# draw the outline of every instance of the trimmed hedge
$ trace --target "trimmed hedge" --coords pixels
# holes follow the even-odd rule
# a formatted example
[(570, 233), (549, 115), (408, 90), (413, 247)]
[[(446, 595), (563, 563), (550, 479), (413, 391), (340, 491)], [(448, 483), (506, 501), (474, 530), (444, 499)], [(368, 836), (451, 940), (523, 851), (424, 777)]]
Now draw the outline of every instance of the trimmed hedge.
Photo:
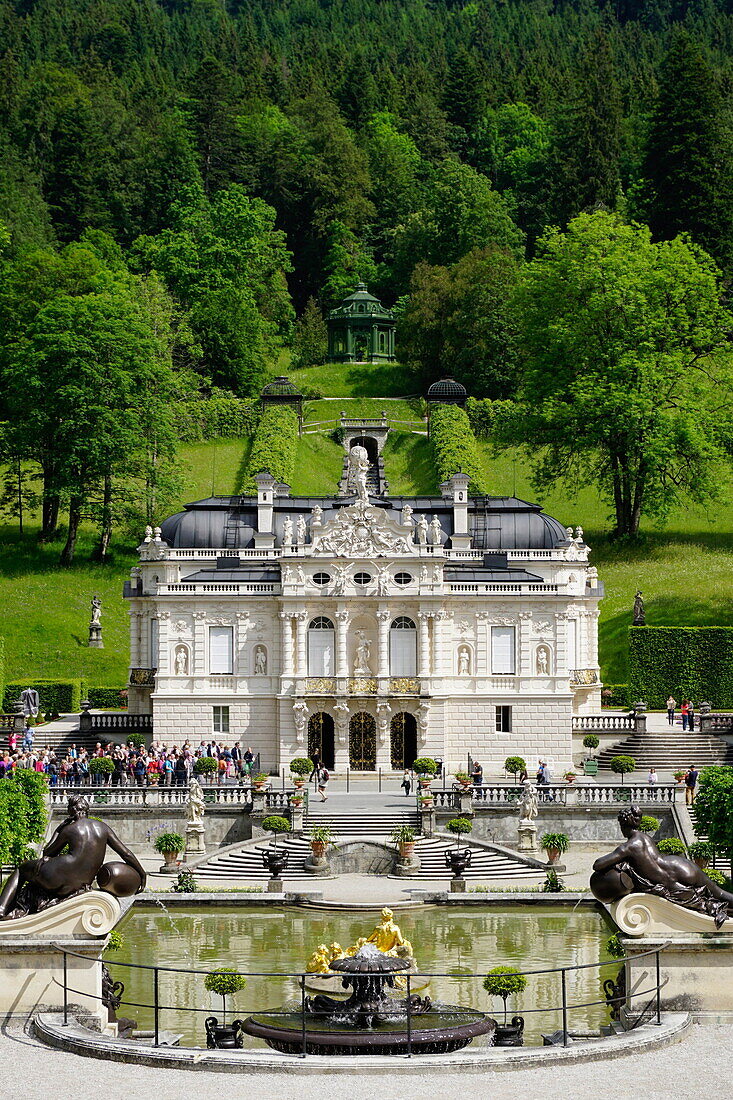
[(85, 698), (91, 703), (93, 709), (127, 709), (127, 697), (121, 694), (122, 689), (117, 688), (95, 687), (89, 687)]
[(429, 425), (430, 441), (439, 482), (444, 482), (460, 471), (470, 476), (469, 492), (476, 494), (484, 494), (483, 476), (474, 435), (465, 410), (455, 405), (439, 404), (431, 408)]
[(480, 399), (469, 397), (466, 403), (466, 411), (471, 428), (477, 438), (490, 439), (502, 438), (512, 419), (518, 415), (519, 411), (517, 404), (510, 400), (493, 400), (486, 398)]
[(60, 680), (29, 679), (18, 682), (10, 682), (5, 687), (3, 709), (5, 713), (12, 713), (15, 703), (24, 689), (28, 687), (35, 688), (39, 695), (40, 707), (41, 712), (75, 713), (79, 712), (82, 699), (86, 698), (87, 685), (83, 679)]
[(613, 708), (626, 708), (630, 707), (630, 697), (629, 686), (626, 684), (604, 684), (601, 694), (601, 698), (602, 706)]
[(632, 698), (642, 700), (652, 709), (663, 709), (670, 692), (679, 702), (685, 698), (691, 698), (698, 704), (708, 700), (714, 709), (733, 708), (733, 628), (717, 627), (636, 627), (629, 630), (630, 691)]
[(289, 406), (270, 406), (263, 411), (254, 439), (241, 492), (256, 492), (255, 476), (266, 469), (280, 482), (290, 483), (294, 472), (299, 423), (297, 414)]
[(236, 437), (254, 435), (260, 418), (260, 402), (255, 399), (243, 399), (227, 393), (215, 393), (211, 397), (196, 400), (175, 403), (172, 408), (172, 418), (178, 438), (184, 443), (199, 442), (224, 437)]

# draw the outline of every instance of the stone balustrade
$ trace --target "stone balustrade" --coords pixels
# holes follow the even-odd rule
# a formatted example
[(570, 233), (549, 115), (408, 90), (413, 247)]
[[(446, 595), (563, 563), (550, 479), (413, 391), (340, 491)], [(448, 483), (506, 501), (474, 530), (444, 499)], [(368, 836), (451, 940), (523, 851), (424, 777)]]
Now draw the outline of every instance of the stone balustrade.
[[(89, 786), (57, 786), (49, 789), (50, 806), (64, 805), (71, 794), (83, 794), (93, 805), (123, 806), (132, 809), (137, 808), (186, 805), (189, 798), (189, 787)], [(204, 801), (210, 805), (239, 805), (243, 807), (253, 802), (251, 786), (210, 786), (203, 784)], [(261, 795), (266, 809), (289, 809), (293, 790), (265, 790)]]

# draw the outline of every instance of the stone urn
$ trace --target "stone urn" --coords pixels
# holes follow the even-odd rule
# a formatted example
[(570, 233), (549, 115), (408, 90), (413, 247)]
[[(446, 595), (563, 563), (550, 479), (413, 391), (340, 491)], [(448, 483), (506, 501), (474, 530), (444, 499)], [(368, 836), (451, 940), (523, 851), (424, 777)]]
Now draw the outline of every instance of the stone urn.
[(525, 1023), (523, 1017), (519, 1016), (513, 1016), (510, 1023), (502, 1024), (497, 1022), (494, 1034), (494, 1041), (493, 1045), (499, 1047), (517, 1047), (523, 1045), (523, 1034)]
[(238, 1019), (227, 1025), (220, 1025), (217, 1018), (212, 1016), (205, 1019), (205, 1025), (208, 1049), (235, 1049), (243, 1047), (243, 1026), (242, 1021)]
[(445, 860), (446, 866), (450, 868), (455, 880), (462, 881), (465, 870), (470, 866), (472, 854), (471, 849), (469, 847), (452, 849), (445, 853)]

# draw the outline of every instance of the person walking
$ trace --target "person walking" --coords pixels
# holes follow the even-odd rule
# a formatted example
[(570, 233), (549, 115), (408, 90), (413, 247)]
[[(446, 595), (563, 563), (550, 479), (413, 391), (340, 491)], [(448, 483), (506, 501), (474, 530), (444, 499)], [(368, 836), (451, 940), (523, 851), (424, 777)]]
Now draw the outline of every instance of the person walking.
[(695, 719), (694, 702), (690, 699), (688, 707), (688, 731), (694, 731), (695, 725)]
[(472, 780), (475, 791), (478, 792), (481, 790), (483, 783), (483, 769), (479, 762), (475, 762), (472, 771)]
[(405, 792), (405, 796), (409, 798), (412, 788), (412, 773), (409, 768), (405, 768), (401, 785)]
[(689, 704), (687, 699), (683, 699), (680, 710), (682, 717), (682, 730), (685, 731), (687, 730), (688, 717)]
[(699, 774), (694, 764), (689, 766), (689, 768), (685, 776), (685, 800), (687, 805), (693, 804), (696, 796), (696, 787)]
[(674, 724), (675, 712), (677, 704), (675, 698), (670, 694), (666, 702), (667, 716), (668, 723), (671, 727)]
[(647, 781), (649, 785), (655, 785), (658, 783), (658, 779), (655, 767), (650, 767)]
[(309, 783), (312, 779), (317, 783), (319, 778), (320, 768), (320, 755), (318, 751), (314, 751), (311, 756), (312, 764), (313, 764), (312, 771), (309, 777)]
[(321, 797), (321, 801), (325, 802), (327, 800), (327, 796), (326, 792), (328, 783), (330, 779), (330, 775), (325, 766), (320, 768), (317, 781), (318, 791)]

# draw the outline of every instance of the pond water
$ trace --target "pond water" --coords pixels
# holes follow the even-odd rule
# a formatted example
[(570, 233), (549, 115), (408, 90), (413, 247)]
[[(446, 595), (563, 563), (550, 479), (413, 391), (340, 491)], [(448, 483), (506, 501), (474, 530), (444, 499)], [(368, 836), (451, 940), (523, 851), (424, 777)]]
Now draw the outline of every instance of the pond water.
[[(166, 911), (134, 909), (121, 928), (125, 942), (120, 950), (106, 953), (107, 964), (131, 963), (207, 971), (226, 966), (248, 971), (275, 972), (275, 976), (249, 976), (246, 988), (227, 1000), (226, 1018), (243, 1018), (251, 1013), (299, 1003), (299, 979), (282, 975), (283, 971), (301, 971), (317, 944), (337, 941), (345, 948), (370, 932), (378, 922), (378, 912), (324, 912), (292, 908), (217, 908), (203, 904), (200, 908)], [(432, 907), (394, 912), (404, 936), (410, 940), (421, 972), (440, 972), (421, 993), (436, 1001), (491, 1013), (500, 1021), (503, 1017), (502, 1002), (491, 999), (482, 987), (482, 977), (495, 966), (504, 965), (526, 970), (609, 961), (605, 946), (610, 930), (600, 913), (593, 910), (520, 906)], [(203, 989), (205, 975), (159, 972), (160, 1029), (182, 1033), (182, 1045), (205, 1046), (204, 1020), (210, 1013), (221, 1019), (222, 998)], [(541, 1035), (561, 1028), (561, 992), (559, 974), (528, 976), (526, 992), (508, 1002), (509, 1014), (519, 1011), (526, 1017), (526, 1043), (542, 1043)], [(111, 964), (112, 977), (125, 983), (125, 991), (118, 1015), (137, 1019), (140, 1028), (152, 1028), (153, 1009), (133, 1006), (153, 1003), (153, 973)], [(567, 972), (568, 1005), (579, 1005), (603, 999), (602, 980), (615, 976), (619, 965), (614, 959), (609, 967)], [(608, 1009), (600, 1005), (577, 1008), (569, 1014), (571, 1031), (593, 1030), (608, 1022)], [(263, 1046), (260, 1040), (247, 1039), (253, 1047)]]

